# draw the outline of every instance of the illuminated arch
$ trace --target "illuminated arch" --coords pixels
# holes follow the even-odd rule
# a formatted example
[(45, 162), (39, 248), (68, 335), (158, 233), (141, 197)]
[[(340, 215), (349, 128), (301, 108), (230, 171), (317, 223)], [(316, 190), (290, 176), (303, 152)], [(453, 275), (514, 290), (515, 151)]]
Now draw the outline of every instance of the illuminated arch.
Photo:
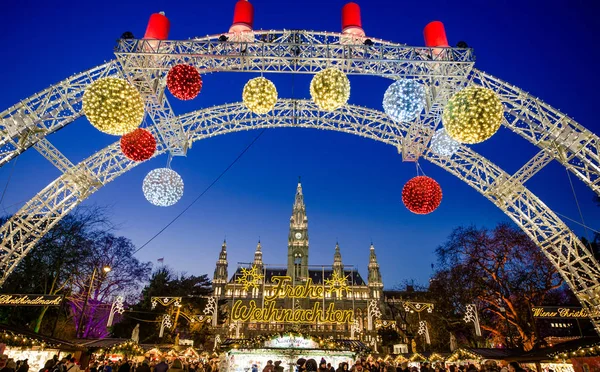
[[(182, 155), (193, 141), (216, 135), (251, 129), (278, 127), (299, 127), (334, 130), (362, 136), (395, 146), (407, 158), (422, 156), (463, 180), (499, 207), (537, 243), (573, 289), (584, 306), (589, 309), (600, 309), (599, 268), (591, 253), (553, 212), (522, 185), (525, 181), (554, 158), (600, 195), (600, 141), (598, 137), (559, 111), (513, 86), (473, 68), (474, 60), (471, 49), (435, 49), (407, 46), (374, 39), (371, 45), (348, 43), (341, 34), (305, 31), (262, 31), (253, 33), (253, 40), (240, 42), (220, 42), (219, 35), (184, 41), (161, 41), (159, 47), (145, 40), (121, 40), (116, 52), (117, 59), (65, 80), (17, 104), (0, 114), (0, 166), (33, 146), (63, 171), (63, 175), (46, 187), (0, 228), (0, 285), (43, 235), (78, 204), (104, 185), (137, 165), (123, 157), (117, 142), (74, 166), (45, 137), (81, 117), (81, 98), (86, 86), (93, 81), (106, 76), (123, 76), (133, 81), (146, 99), (148, 116), (155, 123), (149, 128), (158, 139), (157, 155), (170, 151), (173, 155)], [(410, 77), (426, 83), (429, 91), (429, 106), (415, 123), (394, 124), (381, 112), (349, 105), (332, 113), (321, 112), (310, 102), (299, 100), (280, 100), (271, 114), (260, 117), (252, 116), (240, 103), (217, 106), (176, 117), (163, 95), (164, 84), (159, 84), (170, 66), (177, 63), (194, 63), (202, 72), (239, 71), (313, 73), (325, 67), (335, 66), (350, 74), (367, 74), (393, 78)], [(512, 176), (470, 149), (463, 147), (449, 159), (428, 152), (427, 143), (439, 122), (439, 114), (451, 93), (471, 84), (484, 86), (497, 92), (505, 107), (505, 126), (541, 149), (518, 173)], [(600, 331), (600, 315), (593, 318), (596, 329)]]

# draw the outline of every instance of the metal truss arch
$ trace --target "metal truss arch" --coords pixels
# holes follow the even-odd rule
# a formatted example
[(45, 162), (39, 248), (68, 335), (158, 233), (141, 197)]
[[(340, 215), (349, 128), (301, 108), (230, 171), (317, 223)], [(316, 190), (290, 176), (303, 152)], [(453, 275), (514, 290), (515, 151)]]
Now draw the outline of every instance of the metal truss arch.
[(414, 47), (373, 38), (353, 38), (339, 33), (298, 30), (265, 30), (250, 32), (242, 35), (224, 33), (182, 41), (120, 40), (115, 51), (117, 59), (65, 80), (23, 101), (0, 114), (0, 167), (51, 133), (81, 116), (81, 98), (86, 86), (96, 79), (117, 74), (126, 76), (136, 84), (148, 101), (147, 109), (155, 127), (157, 137), (169, 145), (169, 149), (173, 155), (185, 155), (188, 138), (173, 123), (176, 118), (164, 96), (162, 79), (167, 70), (176, 63), (193, 63), (202, 72), (237, 71), (313, 73), (325, 67), (337, 66), (349, 74), (380, 76), (395, 79), (408, 77), (418, 79), (429, 86), (428, 110), (405, 136), (403, 158), (414, 161), (421, 155), (440, 120), (441, 110), (452, 93), (469, 84), (477, 84), (492, 89), (499, 94), (505, 107), (505, 126), (540, 148), (546, 161), (532, 162), (533, 168), (528, 170), (531, 176), (551, 159), (557, 160), (595, 192), (600, 195), (600, 139), (575, 121), (540, 100), (501, 80), (473, 68), (474, 58), (472, 49)]
[[(510, 187), (500, 187), (499, 180), (507, 180), (510, 176), (494, 164), (464, 145), (456, 154), (449, 158), (440, 157), (430, 152), (424, 154), (425, 158), (449, 171), (475, 189), (497, 206), (522, 228), (540, 247), (575, 292), (584, 306), (591, 310), (600, 310), (600, 269), (592, 254), (554, 213), (532, 193), (514, 179)], [(357, 106), (347, 105), (333, 113), (320, 112), (312, 102), (303, 100), (280, 100), (269, 115), (257, 116), (248, 112), (241, 103), (215, 106), (178, 117), (190, 142), (236, 131), (275, 127), (306, 128), (334, 130), (361, 136), (386, 143), (400, 149), (411, 124), (394, 123), (382, 112)], [(75, 178), (68, 174), (63, 175), (46, 187), (0, 228), (1, 246), (0, 285), (46, 232), (83, 200), (106, 184), (137, 165), (122, 155), (117, 142), (100, 151), (76, 166), (89, 172), (90, 178)], [(164, 154), (168, 150), (160, 143), (156, 155)], [(600, 331), (600, 317), (593, 318), (596, 329)]]

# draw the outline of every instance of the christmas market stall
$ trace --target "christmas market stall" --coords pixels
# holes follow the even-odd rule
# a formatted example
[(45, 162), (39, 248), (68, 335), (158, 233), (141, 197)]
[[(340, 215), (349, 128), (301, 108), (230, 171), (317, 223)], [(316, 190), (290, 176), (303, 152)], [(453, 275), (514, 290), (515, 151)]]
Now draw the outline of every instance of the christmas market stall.
[(459, 348), (452, 353), (446, 360), (446, 365), (466, 365), (473, 364), (479, 369), (483, 368), (484, 365), (489, 364), (494, 364), (498, 365), (507, 361), (514, 360), (515, 357), (521, 355), (521, 352), (515, 350), (492, 348)]
[(355, 340), (338, 340), (315, 337), (299, 334), (277, 334), (269, 336), (264, 335), (249, 339), (227, 339), (220, 346), (222, 350), (226, 350), (225, 359), (223, 365), (227, 372), (243, 372), (249, 370), (255, 365), (261, 371), (266, 365), (268, 360), (279, 361), (286, 371), (293, 371), (296, 362), (299, 358), (320, 360), (322, 358), (336, 367), (339, 363), (346, 362), (351, 366), (359, 353), (367, 351), (367, 347), (362, 342)]
[(133, 340), (121, 338), (106, 338), (83, 342), (82, 345), (86, 347), (92, 355), (91, 360), (98, 361), (102, 361), (109, 360), (113, 362), (121, 360), (143, 360), (145, 352), (143, 347)]
[(24, 330), (5, 325), (0, 325), (0, 353), (16, 361), (27, 359), (31, 370), (38, 371), (43, 368), (45, 363), (55, 355), (62, 357), (70, 354), (79, 359), (82, 352), (85, 349), (73, 343), (63, 340), (38, 334), (28, 330)]
[(555, 372), (594, 371), (600, 371), (600, 339), (597, 337), (584, 337), (554, 345), (554, 346), (547, 348), (528, 352), (513, 360), (519, 361), (521, 365), (537, 371), (547, 371), (551, 369)]

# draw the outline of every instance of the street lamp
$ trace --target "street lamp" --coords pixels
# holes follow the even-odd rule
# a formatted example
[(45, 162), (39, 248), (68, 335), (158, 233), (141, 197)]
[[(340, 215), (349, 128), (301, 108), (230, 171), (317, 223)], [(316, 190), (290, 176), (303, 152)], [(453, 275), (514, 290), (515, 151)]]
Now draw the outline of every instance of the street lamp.
[[(82, 332), (83, 322), (88, 301), (89, 297), (91, 294), (92, 289), (97, 269), (95, 266), (90, 280), (90, 284), (86, 293), (85, 299), (83, 304), (80, 318), (77, 330), (77, 334), (81, 337), (83, 337), (84, 333)], [(110, 266), (106, 265), (102, 267), (102, 271), (106, 274), (112, 270)]]

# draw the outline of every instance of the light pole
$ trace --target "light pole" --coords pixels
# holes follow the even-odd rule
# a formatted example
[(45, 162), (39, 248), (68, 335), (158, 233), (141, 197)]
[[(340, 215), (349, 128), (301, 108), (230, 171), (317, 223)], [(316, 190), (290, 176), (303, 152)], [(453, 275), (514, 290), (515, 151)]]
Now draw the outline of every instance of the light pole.
[[(83, 328), (83, 322), (88, 301), (89, 297), (91, 293), (96, 273), (96, 268), (95, 266), (93, 272), (91, 276), (90, 284), (87, 291), (86, 292), (84, 303), (82, 307), (81, 315), (80, 318), (77, 330), (77, 334), (81, 337), (83, 337), (82, 326)], [(107, 273), (111, 271), (111, 267), (107, 265), (102, 268), (104, 273)]]

